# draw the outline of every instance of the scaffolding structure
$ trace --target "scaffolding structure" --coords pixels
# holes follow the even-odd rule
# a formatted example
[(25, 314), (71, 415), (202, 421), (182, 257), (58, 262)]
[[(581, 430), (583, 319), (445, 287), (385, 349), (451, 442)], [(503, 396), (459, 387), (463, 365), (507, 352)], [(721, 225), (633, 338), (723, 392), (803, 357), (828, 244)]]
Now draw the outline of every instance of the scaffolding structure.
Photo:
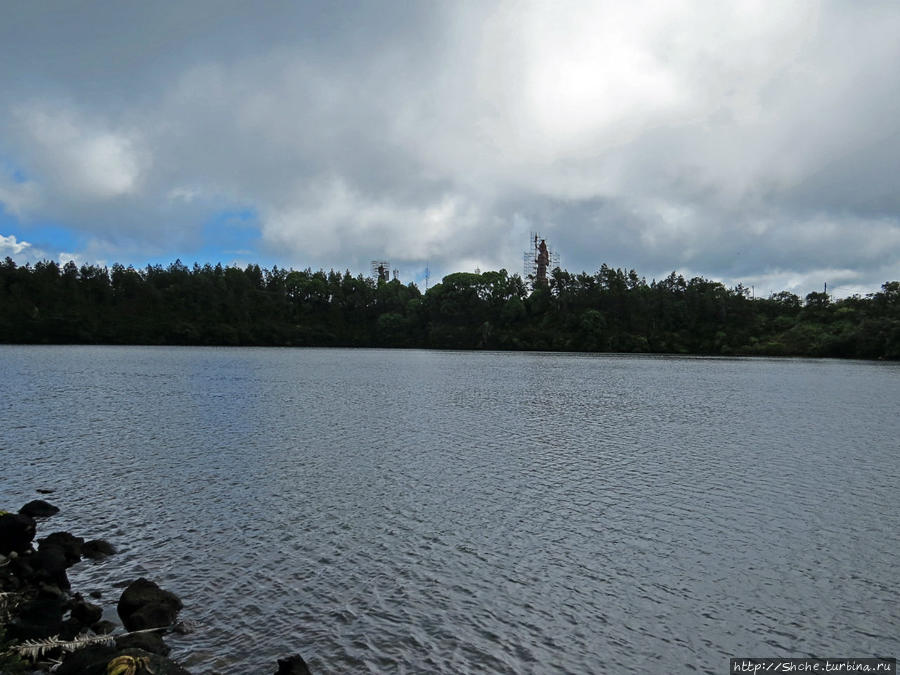
[[(390, 281), (391, 273), (390, 263), (388, 261), (378, 260), (371, 260), (371, 267), (372, 275), (377, 282), (383, 281), (386, 282)], [(395, 275), (399, 275), (399, 270), (395, 270)]]
[(560, 266), (558, 252), (549, 248), (544, 238), (538, 233), (532, 232), (530, 237), (531, 249), (523, 253), (523, 271), (526, 279), (531, 279), (534, 286), (547, 285), (547, 270), (556, 268)]

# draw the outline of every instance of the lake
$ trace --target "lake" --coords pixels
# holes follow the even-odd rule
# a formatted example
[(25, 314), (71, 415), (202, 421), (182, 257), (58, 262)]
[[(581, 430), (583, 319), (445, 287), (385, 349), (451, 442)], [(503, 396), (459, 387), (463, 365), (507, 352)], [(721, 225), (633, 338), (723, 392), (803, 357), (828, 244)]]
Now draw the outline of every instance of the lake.
[(180, 595), (196, 632), (167, 638), (175, 657), (195, 673), (272, 673), (276, 659), (299, 651), (314, 672), (479, 673), (726, 672), (729, 656), (897, 656), (900, 650), (898, 477), (900, 469), (900, 363), (523, 353), (315, 349), (1, 346), (0, 507), (15, 511), (44, 487), (63, 512), (39, 526), (39, 537), (64, 528), (87, 538), (108, 538), (121, 552), (101, 563), (85, 561), (70, 570), (74, 590), (100, 592), (109, 619), (124, 583), (143, 575)]

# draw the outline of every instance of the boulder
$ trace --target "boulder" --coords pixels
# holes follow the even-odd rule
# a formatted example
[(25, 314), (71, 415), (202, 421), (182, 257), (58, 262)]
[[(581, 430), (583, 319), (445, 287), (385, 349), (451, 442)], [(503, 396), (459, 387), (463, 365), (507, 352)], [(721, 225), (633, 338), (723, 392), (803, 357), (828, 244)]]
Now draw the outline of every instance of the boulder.
[(155, 675), (191, 675), (190, 672), (183, 668), (173, 661), (164, 656), (150, 653), (141, 649), (129, 648), (118, 653), (122, 655), (132, 656), (139, 659), (146, 659), (146, 663), (150, 667), (137, 669), (137, 675), (144, 675), (151, 672)]
[(46, 583), (63, 590), (69, 590), (71, 586), (65, 570), (71, 565), (63, 550), (57, 547), (45, 547), (41, 546), (40, 550), (28, 556), (23, 556), (22, 560), (30, 569), (29, 579), (34, 583)]
[(9, 635), (17, 640), (44, 639), (61, 633), (63, 629), (63, 618), (66, 600), (64, 596), (56, 592), (42, 590), (30, 601), (18, 611), (18, 615), (9, 626)]
[(9, 513), (0, 516), (0, 554), (8, 555), (12, 552), (22, 553), (30, 549), (36, 530), (36, 524), (33, 518), (26, 515)]
[(20, 514), (29, 516), (33, 518), (44, 517), (48, 517), (54, 515), (59, 512), (59, 508), (43, 500), (34, 500), (24, 505), (19, 511)]
[(174, 623), (178, 613), (183, 607), (181, 600), (173, 593), (162, 589), (155, 583), (144, 578), (139, 578), (128, 586), (122, 594), (117, 605), (117, 610), (125, 628), (129, 631), (168, 626)]
[(104, 635), (112, 633), (119, 627), (111, 621), (105, 620), (100, 620), (91, 626), (91, 630), (98, 635)]
[(64, 555), (70, 567), (81, 560), (84, 539), (73, 535), (67, 532), (55, 532), (45, 537), (38, 540), (39, 547), (39, 551), (52, 548), (59, 549)]
[(151, 603), (138, 608), (136, 611), (129, 615), (127, 619), (123, 618), (123, 625), (130, 631), (171, 626), (176, 619), (178, 611), (172, 603)]
[(170, 649), (165, 643), (160, 635), (156, 632), (150, 632), (146, 633), (136, 633), (115, 638), (117, 649), (123, 650), (131, 648), (137, 648), (155, 654), (163, 656), (168, 656)]
[(311, 675), (307, 665), (300, 655), (293, 655), (283, 659), (278, 659), (278, 669), (275, 675)]
[(85, 626), (91, 626), (99, 622), (102, 617), (102, 607), (82, 600), (74, 603), (71, 610), (71, 617), (80, 623)]
[(106, 645), (95, 645), (79, 649), (71, 653), (63, 655), (63, 662), (55, 671), (56, 675), (107, 675), (107, 663), (117, 656), (117, 651), (114, 647)]
[(111, 544), (104, 540), (100, 539), (84, 542), (82, 549), (82, 555), (87, 558), (98, 560), (105, 558), (116, 553), (116, 549)]
[(54, 672), (58, 675), (107, 675), (109, 663), (120, 656), (129, 656), (133, 658), (135, 667), (134, 671), (135, 675), (192, 675), (188, 671), (166, 657), (136, 648), (130, 648), (120, 651), (111, 646), (100, 645), (80, 649), (68, 654), (63, 654), (63, 662)]
[(75, 619), (70, 617), (63, 622), (59, 635), (60, 639), (68, 641), (75, 640), (78, 636), (86, 633), (86, 627), (81, 623)]

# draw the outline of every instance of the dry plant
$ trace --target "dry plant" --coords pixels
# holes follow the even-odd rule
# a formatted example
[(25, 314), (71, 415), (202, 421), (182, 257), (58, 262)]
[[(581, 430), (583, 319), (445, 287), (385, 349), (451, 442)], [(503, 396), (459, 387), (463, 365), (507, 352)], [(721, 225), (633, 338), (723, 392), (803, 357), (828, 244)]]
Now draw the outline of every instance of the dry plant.
[(112, 645), (117, 638), (143, 633), (168, 630), (173, 627), (168, 626), (138, 630), (119, 634), (92, 635), (84, 634), (78, 636), (72, 640), (63, 640), (56, 636), (40, 640), (27, 640), (17, 645), (12, 646), (9, 652), (13, 652), (22, 657), (30, 658), (34, 661), (52, 651), (58, 649), (64, 652), (72, 652), (85, 647), (97, 645)]

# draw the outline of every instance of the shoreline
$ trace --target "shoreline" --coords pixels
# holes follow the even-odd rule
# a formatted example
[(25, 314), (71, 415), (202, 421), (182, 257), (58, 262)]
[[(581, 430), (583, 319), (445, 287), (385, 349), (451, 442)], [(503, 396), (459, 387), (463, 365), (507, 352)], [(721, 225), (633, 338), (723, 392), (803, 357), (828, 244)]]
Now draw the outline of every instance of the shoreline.
[[(191, 632), (190, 621), (178, 619), (184, 604), (178, 596), (143, 577), (132, 580), (122, 592), (115, 606), (118, 623), (103, 619), (104, 608), (100, 592), (95, 592), (86, 597), (71, 586), (66, 571), (86, 558), (101, 563), (114, 564), (116, 547), (103, 539), (86, 540), (69, 532), (53, 531), (38, 539), (38, 530), (52, 530), (51, 519), (60, 509), (40, 498), (27, 503), (17, 512), (0, 511), (0, 673), (7, 675), (54, 672), (58, 675), (167, 675), (192, 675), (190, 671), (168, 657), (170, 649), (163, 638), (174, 633), (187, 634)], [(311, 675), (308, 666), (299, 654), (278, 660), (275, 675)], [(39, 490), (43, 497), (54, 490)]]
[(455, 347), (327, 345), (259, 344), (225, 344), (90, 342), (0, 342), (0, 347), (37, 347), (152, 348), (165, 349), (170, 348), (211, 349), (318, 350), (391, 351), (409, 352), (416, 351), (453, 353), (550, 354), (616, 358), (620, 357), (690, 359), (707, 359), (730, 360), (741, 359), (761, 361), (776, 360), (781, 361), (802, 360), (875, 363), (896, 363), (900, 359), (881, 356), (873, 357), (821, 355), (799, 353), (793, 354), (775, 354), (735, 352), (730, 354), (709, 352), (633, 351), (600, 351), (544, 348), (510, 348), (496, 347), (474, 348)]

